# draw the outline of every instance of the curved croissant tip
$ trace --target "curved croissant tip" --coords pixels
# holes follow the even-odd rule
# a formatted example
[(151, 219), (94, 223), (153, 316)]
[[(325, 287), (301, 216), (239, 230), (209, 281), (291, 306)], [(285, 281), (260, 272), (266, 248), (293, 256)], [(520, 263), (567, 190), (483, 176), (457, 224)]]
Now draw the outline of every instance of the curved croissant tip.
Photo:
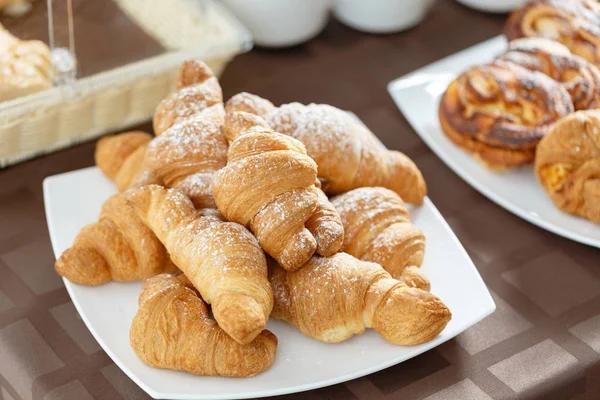
[(89, 286), (97, 286), (108, 282), (112, 279), (105, 259), (98, 253), (94, 250), (90, 248), (73, 247), (66, 250), (55, 262), (55, 271), (62, 276), (74, 283)]
[(269, 112), (276, 108), (270, 101), (259, 96), (246, 92), (241, 92), (230, 98), (226, 103), (225, 108), (227, 113), (236, 112), (245, 112), (265, 118)]
[(238, 293), (232, 293), (228, 295), (222, 295), (218, 302), (212, 304), (213, 313), (217, 321), (223, 330), (236, 342), (243, 345), (251, 342), (262, 332), (266, 325), (268, 317), (262, 307), (254, 298)]
[(240, 136), (245, 134), (256, 128), (261, 128), (270, 132), (271, 130), (264, 120), (260, 116), (244, 111), (228, 111), (224, 117), (223, 131), (226, 137), (229, 141), (233, 141)]
[(417, 345), (431, 340), (442, 332), (453, 316), (447, 306), (436, 296), (428, 292), (415, 288), (409, 288), (405, 286), (400, 286), (391, 291), (382, 302), (377, 311), (373, 326), (386, 340), (398, 345)]
[(208, 79), (214, 77), (214, 73), (206, 63), (199, 59), (192, 59), (184, 62), (180, 67), (177, 78), (177, 88), (179, 89), (206, 81)]

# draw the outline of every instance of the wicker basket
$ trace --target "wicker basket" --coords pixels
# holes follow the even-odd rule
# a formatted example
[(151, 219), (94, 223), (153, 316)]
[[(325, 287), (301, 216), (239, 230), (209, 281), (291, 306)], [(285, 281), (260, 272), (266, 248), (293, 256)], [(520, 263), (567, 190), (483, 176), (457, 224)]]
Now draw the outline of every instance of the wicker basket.
[(158, 102), (173, 90), (177, 71), (182, 61), (192, 58), (202, 58), (218, 76), (230, 60), (237, 54), (252, 47), (249, 33), (219, 5), (211, 2), (212, 12), (218, 13), (224, 22), (231, 25), (222, 31), (229, 33), (223, 41), (210, 48), (174, 51), (76, 81), (72, 86), (62, 86), (0, 104), (0, 168), (8, 165), (100, 136), (105, 133), (124, 129), (151, 119)]

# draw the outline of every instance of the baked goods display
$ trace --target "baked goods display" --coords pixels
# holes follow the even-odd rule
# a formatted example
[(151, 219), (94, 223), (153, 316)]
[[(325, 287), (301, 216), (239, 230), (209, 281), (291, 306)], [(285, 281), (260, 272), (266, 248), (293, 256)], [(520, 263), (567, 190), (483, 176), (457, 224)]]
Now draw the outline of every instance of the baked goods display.
[(339, 214), (344, 226), (345, 237), (343, 251), (360, 259), (366, 261), (374, 262), (382, 266), (393, 278), (398, 279), (410, 286), (426, 290), (430, 289), (429, 279), (418, 269), (422, 264), (425, 252), (425, 237), (421, 230), (411, 223), (409, 213), (402, 199), (393, 191), (379, 187), (374, 188), (359, 188), (333, 198), (332, 202)]
[(513, 12), (510, 16), (505, 27), (504, 33), (509, 41), (524, 37), (542, 37), (559, 42), (567, 46), (572, 53), (581, 57), (600, 67), (600, 4), (595, 0), (534, 0), (524, 4)]
[(509, 43), (507, 52), (499, 58), (517, 64), (530, 70), (542, 72), (563, 85), (571, 96), (575, 110), (600, 108), (600, 71), (591, 63), (580, 57), (573, 54), (564, 46), (557, 42), (541, 38), (526, 38), (515, 40)]
[(134, 213), (123, 194), (118, 193), (105, 200), (98, 222), (86, 226), (79, 232), (71, 248), (67, 249), (57, 260), (55, 266), (57, 272), (74, 283), (93, 286), (102, 284), (112, 280), (119, 281), (137, 281), (146, 279), (165, 272), (173, 272), (177, 269), (171, 260), (166, 250), (150, 229)]
[(450, 85), (442, 97), (439, 108), (439, 117), (441, 125), (448, 138), (462, 149), (468, 152), (489, 168), (495, 170), (506, 170), (532, 163), (535, 156), (535, 147), (553, 123), (572, 112), (573, 108), (572, 100), (564, 87), (557, 82), (540, 73), (531, 71), (508, 62), (496, 61), (488, 64), (474, 66), (457, 77)]
[(226, 105), (227, 112), (240, 111), (249, 112), (261, 116), (272, 129), (300, 140), (305, 146), (308, 154), (317, 163), (319, 177), (322, 181), (324, 191), (329, 194), (337, 194), (360, 187), (381, 186), (392, 190), (399, 194), (405, 201), (416, 204), (421, 204), (426, 193), (426, 185), (421, 173), (412, 160), (401, 152), (388, 150), (378, 141), (373, 133), (352, 118), (348, 113), (328, 105), (291, 103), (276, 107), (269, 101), (248, 93), (241, 93), (232, 97)]
[(215, 114), (224, 116), (222, 91), (217, 79), (207, 65), (197, 60), (192, 60), (184, 63), (181, 68), (177, 77), (177, 86), (178, 90), (161, 101), (156, 110), (153, 120), (153, 126), (156, 136), (160, 135), (173, 125), (192, 116), (197, 113), (215, 105), (214, 112)]
[[(122, 191), (154, 183), (179, 190), (189, 197), (197, 208), (216, 208), (212, 194), (212, 183), (215, 172), (226, 165), (228, 145), (227, 140), (221, 130), (224, 119), (224, 110), (222, 102), (215, 103), (208, 99), (220, 98), (221, 90), (212, 72), (204, 64), (194, 60), (184, 63), (178, 75), (178, 86), (196, 90), (194, 98), (170, 96), (168, 102), (162, 102), (158, 107), (154, 120), (156, 124), (169, 127), (153, 138), (150, 134), (142, 132), (129, 132), (102, 138), (97, 144), (95, 156), (97, 165), (107, 177), (116, 184), (118, 190)], [(186, 110), (188, 117), (173, 125), (172, 114), (166, 111), (165, 104), (178, 110)], [(155, 121), (170, 121), (160, 123)]]
[(540, 183), (557, 207), (566, 212), (583, 217), (600, 224), (600, 110), (588, 110), (574, 113), (558, 122), (543, 139), (538, 147), (535, 165), (535, 173)]
[(95, 160), (96, 164), (106, 177), (114, 183), (119, 191), (123, 191), (129, 188), (139, 186), (144, 184), (143, 180), (146, 179), (150, 183), (157, 183), (150, 181), (150, 177), (142, 173), (142, 165), (147, 147), (153, 137), (149, 133), (138, 131), (132, 131), (101, 138), (96, 145), (95, 156)]
[(191, 282), (183, 275), (162, 274), (149, 279), (145, 282), (139, 297), (139, 309), (132, 323), (130, 334), (132, 348), (145, 363), (154, 367), (185, 371), (197, 375), (211, 375), (235, 377), (253, 376), (269, 368), (274, 361), (277, 344), (277, 338), (269, 330), (264, 330), (250, 343), (240, 344), (233, 340), (209, 315), (208, 308)]
[(297, 271), (286, 271), (275, 264), (271, 269), (271, 277), (275, 298), (275, 305), (272, 316), (293, 325), (306, 335), (325, 342), (339, 342), (361, 333), (367, 328), (373, 328), (386, 340), (397, 345), (414, 345), (429, 341), (439, 334), (451, 319), (451, 313), (439, 298), (429, 292), (416, 288), (411, 288), (401, 281), (394, 279), (378, 264), (359, 260), (346, 253), (339, 253), (330, 257), (314, 256), (307, 264)]
[(190, 200), (179, 191), (155, 185), (149, 185), (128, 193), (128, 201), (135, 212), (154, 233), (165, 246), (173, 261), (191, 281), (204, 300), (212, 306), (212, 312), (217, 322), (234, 340), (241, 344), (249, 343), (264, 329), (273, 306), (273, 294), (267, 278), (267, 268), (265, 256), (255, 238), (241, 225), (231, 222), (225, 222), (213, 214), (204, 215), (196, 210)]
[[(317, 178), (317, 165), (306, 153), (304, 146), (301, 142), (291, 137), (273, 131), (259, 121), (257, 125), (226, 124), (226, 131), (231, 132), (237, 128), (243, 129), (230, 144), (227, 165), (217, 173), (213, 185), (214, 198), (218, 208), (228, 220), (234, 221), (246, 226), (255, 234), (263, 249), (283, 266), (287, 270), (296, 270), (308, 261), (317, 249), (321, 255), (330, 255), (340, 250), (343, 238), (342, 224), (332, 206), (329, 206), (330, 218), (315, 218), (309, 226), (312, 230), (307, 229), (307, 223), (316, 212), (321, 200), (327, 208), (327, 199), (319, 199), (319, 190), (315, 185)], [(234, 123), (246, 116), (242, 115), (233, 119)], [(250, 120), (257, 118), (250, 116)]]
[[(398, 345), (415, 345), (434, 339), (451, 320), (451, 311), (430, 291), (429, 281), (418, 267), (423, 262), (425, 235), (412, 224), (400, 192), (416, 203), (422, 203), (426, 185), (416, 165), (401, 153), (389, 151), (377, 142), (373, 134), (333, 107), (292, 105), (307, 115), (306, 130), (324, 115), (328, 115), (327, 130), (314, 127), (315, 140), (346, 153), (337, 155), (337, 163), (347, 159), (352, 169), (344, 177), (342, 168), (318, 178), (321, 167), (310, 155), (307, 136), (278, 132), (272, 119), (265, 121), (254, 107), (252, 114), (233, 106), (241, 97), (228, 104), (226, 115), (220, 88), (209, 68), (197, 59), (183, 64), (178, 79), (179, 90), (159, 104), (155, 116), (156, 138), (144, 132), (129, 132), (98, 140), (95, 157), (98, 166), (120, 191), (106, 201), (99, 222), (83, 229), (71, 247), (56, 261), (56, 272), (78, 284), (97, 285), (110, 280), (146, 280), (139, 297), (139, 307), (130, 330), (130, 345), (141, 360), (152, 367), (186, 371), (196, 375), (251, 376), (270, 368), (275, 358), (277, 338), (265, 328), (270, 317), (286, 321), (308, 336), (324, 342), (339, 342), (373, 327), (385, 340)], [(321, 188), (322, 181), (328, 193), (338, 193), (334, 206)], [(380, 187), (359, 189), (374, 183), (386, 184), (395, 190)], [(363, 261), (341, 250), (352, 252)], [(346, 187), (355, 189), (344, 194)]]
[(452, 81), (442, 96), (438, 110), (440, 124), (445, 135), (454, 143), (494, 171), (508, 170), (535, 163), (535, 173), (546, 192), (559, 209), (598, 223), (598, 172), (594, 171), (599, 143), (592, 133), (597, 123), (597, 114), (594, 110), (600, 107), (600, 3), (592, 0), (532, 0), (516, 9), (510, 16), (505, 28), (505, 35), (509, 42), (507, 50), (495, 60), (485, 64), (472, 66)]
[(52, 85), (52, 66), (50, 56), (50, 51), (47, 45), (40, 41), (34, 40), (21, 40), (15, 37), (0, 24), (0, 101), (6, 101), (50, 88)]

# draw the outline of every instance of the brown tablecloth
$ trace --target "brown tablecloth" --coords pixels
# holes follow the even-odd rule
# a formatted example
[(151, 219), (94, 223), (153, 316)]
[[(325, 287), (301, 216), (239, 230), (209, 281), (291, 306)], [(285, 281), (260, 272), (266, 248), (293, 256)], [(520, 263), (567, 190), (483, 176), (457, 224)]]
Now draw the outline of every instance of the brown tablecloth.
[[(286, 396), (290, 399), (444, 399), (600, 399), (600, 250), (550, 234), (510, 214), (474, 191), (443, 164), (412, 131), (387, 94), (386, 85), (391, 79), (500, 33), (504, 17), (486, 15), (465, 8), (450, 0), (438, 0), (434, 10), (424, 23), (409, 32), (388, 36), (371, 36), (355, 32), (332, 21), (322, 35), (302, 47), (280, 51), (255, 50), (234, 60), (221, 80), (227, 97), (243, 89), (266, 97), (277, 103), (293, 101), (329, 103), (355, 112), (390, 148), (403, 150), (415, 160), (425, 175), (432, 199), (465, 246), (490, 289), (497, 304), (497, 312), (454, 340), (404, 363), (360, 379), (309, 392)], [(127, 378), (100, 348), (80, 320), (58, 276), (53, 272), (53, 258), (43, 212), (42, 179), (46, 176), (92, 165), (94, 143), (89, 143), (0, 171), (0, 399), (148, 399), (147, 395)]]

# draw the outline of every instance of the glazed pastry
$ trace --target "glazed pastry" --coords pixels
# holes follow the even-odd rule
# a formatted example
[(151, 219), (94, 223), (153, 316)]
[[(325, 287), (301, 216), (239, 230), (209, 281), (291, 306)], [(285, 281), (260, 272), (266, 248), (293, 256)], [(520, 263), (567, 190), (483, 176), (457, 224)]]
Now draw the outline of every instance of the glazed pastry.
[(40, 41), (35, 40), (29, 41), (19, 40), (11, 34), (0, 24), (0, 101), (5, 101), (20, 97), (52, 87), (52, 66), (50, 58), (50, 51), (47, 45)]
[(425, 248), (425, 238), (421, 230), (411, 223), (408, 211), (402, 199), (393, 191), (380, 187), (355, 189), (332, 199), (332, 203), (337, 210), (344, 225), (345, 237), (343, 251), (362, 260), (374, 262), (381, 265), (392, 277), (403, 281), (409, 286), (413, 286), (427, 291), (431, 288), (429, 281), (419, 269), (410, 267), (420, 267), (423, 261)]
[(211, 70), (205, 63), (199, 60), (191, 60), (183, 63), (178, 74), (177, 81), (177, 91), (161, 101), (155, 112), (153, 120), (153, 125), (156, 136), (160, 135), (175, 124), (189, 118), (210, 107), (212, 111), (211, 112), (221, 120), (220, 126), (225, 114), (224, 114), (222, 91), (217, 79)]
[(212, 183), (216, 171), (224, 167), (227, 162), (228, 143), (217, 122), (206, 117), (197, 115), (173, 126), (150, 142), (146, 151), (143, 167), (144, 171), (163, 186), (176, 188), (190, 198), (196, 208), (216, 208), (212, 193)]
[[(331, 225), (333, 221), (329, 218), (312, 217), (315, 213), (320, 200), (328, 204), (327, 198), (319, 198), (319, 191), (315, 184), (317, 176), (317, 167), (313, 160), (308, 156), (302, 143), (288, 136), (274, 132), (263, 124), (253, 125), (240, 125), (236, 121), (235, 126), (245, 130), (236, 135), (237, 139), (232, 142), (229, 149), (227, 166), (216, 173), (213, 183), (213, 194), (219, 210), (228, 220), (237, 222), (249, 228), (255, 235), (264, 250), (273, 257), (286, 269), (295, 270), (308, 261), (318, 247), (317, 239), (327, 239), (327, 243), (322, 243), (320, 251), (331, 254), (339, 250), (343, 241), (343, 229), (335, 211), (332, 206), (329, 211), (337, 220), (337, 225), (319, 227), (319, 225)], [(227, 118), (225, 130), (230, 132), (235, 128), (227, 123), (231, 120), (235, 121), (247, 119), (251, 122), (258, 117), (243, 113), (232, 119)], [(335, 236), (332, 241), (326, 231)], [(333, 245), (337, 248), (325, 248)], [(312, 223), (308, 226), (309, 218)]]
[(96, 164), (108, 179), (114, 182), (120, 192), (135, 187), (143, 186), (144, 184), (159, 183), (143, 170), (143, 162), (145, 155), (146, 149), (153, 137), (147, 133), (139, 131), (133, 131), (104, 137), (97, 142), (95, 153), (95, 160)]
[(179, 191), (155, 185), (147, 185), (128, 194), (128, 200), (137, 214), (156, 235), (170, 253), (174, 263), (183, 271), (206, 302), (211, 305), (213, 314), (220, 327), (239, 344), (250, 343), (265, 327), (273, 305), (273, 294), (267, 278), (267, 269), (265, 256), (255, 238), (241, 225), (223, 221), (213, 215), (205, 215), (195, 210), (190, 200)]
[(594, 0), (537, 0), (527, 2), (513, 12), (508, 19), (504, 32), (509, 41), (523, 37), (541, 37), (557, 41), (567, 46), (572, 53), (581, 57), (600, 67), (600, 4)]
[(273, 286), (275, 301), (272, 317), (285, 321), (293, 325), (307, 336), (326, 342), (339, 342), (361, 333), (367, 328), (373, 328), (387, 341), (400, 345), (414, 345), (430, 341), (440, 333), (451, 319), (451, 313), (441, 300), (431, 293), (415, 288), (409, 287), (402, 282), (394, 279), (378, 264), (359, 260), (345, 253), (338, 253), (330, 257), (314, 256), (303, 268), (292, 272), (286, 271), (276, 265), (270, 267), (270, 279)]
[(71, 248), (65, 250), (55, 263), (56, 272), (74, 283), (91, 286), (99, 285), (113, 280), (118, 281), (135, 281), (144, 280), (158, 274), (177, 270), (164, 247), (149, 228), (138, 218), (127, 203), (123, 194), (115, 194), (104, 203), (98, 222), (86, 226), (79, 232)]
[(578, 56), (574, 55), (564, 46), (557, 42), (541, 38), (522, 38), (509, 43), (508, 52), (502, 55), (500, 59), (514, 63), (533, 71), (538, 71), (563, 84), (571, 96), (575, 110), (600, 108), (600, 71), (593, 64)]
[(556, 123), (545, 138), (539, 143), (535, 163), (535, 172), (539, 181), (556, 206), (563, 211), (586, 218), (600, 225), (600, 110), (580, 111), (568, 116)]
[(461, 148), (470, 153), (489, 168), (495, 170), (505, 170), (514, 168), (533, 162), (537, 144), (554, 122), (573, 112), (573, 103), (566, 89), (556, 81), (538, 72), (530, 71), (515, 64), (501, 61), (496, 61), (489, 64), (471, 67), (450, 84), (442, 98), (439, 107), (439, 115), (441, 126), (448, 138)]
[(198, 293), (184, 275), (175, 276), (165, 274), (154, 277), (145, 282), (139, 297), (139, 308), (130, 330), (130, 345), (141, 360), (152, 367), (186, 371), (193, 374), (235, 377), (246, 377), (255, 375), (269, 368), (274, 360), (277, 344), (277, 337), (267, 330), (262, 331), (251, 343), (241, 345), (233, 340), (211, 319), (206, 305)]
[[(366, 127), (356, 122), (348, 113), (328, 105), (291, 103), (276, 107), (269, 101), (248, 93), (241, 93), (228, 100), (226, 107), (227, 111), (243, 111), (253, 113), (263, 117), (268, 125), (276, 131), (293, 137), (301, 141), (306, 147), (307, 153), (318, 165), (319, 178), (323, 181), (323, 190), (329, 194), (338, 194), (355, 188), (369, 186), (382, 186), (393, 190), (410, 203), (421, 204), (426, 193), (426, 186), (420, 171), (410, 159), (400, 152), (387, 150)], [(229, 141), (235, 139), (228, 136)]]

